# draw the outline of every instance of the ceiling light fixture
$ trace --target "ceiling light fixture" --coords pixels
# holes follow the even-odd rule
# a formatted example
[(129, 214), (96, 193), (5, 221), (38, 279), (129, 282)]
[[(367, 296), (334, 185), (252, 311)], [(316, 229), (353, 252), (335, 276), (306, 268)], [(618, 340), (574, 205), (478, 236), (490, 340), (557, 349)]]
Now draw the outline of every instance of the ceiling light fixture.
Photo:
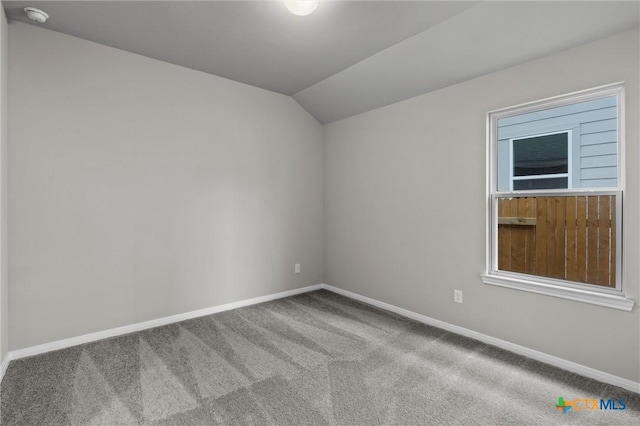
[(36, 22), (40, 23), (44, 23), (49, 19), (49, 15), (43, 11), (39, 9), (31, 7), (26, 7), (25, 6), (24, 11), (30, 19)]
[(284, 4), (289, 10), (292, 13), (299, 16), (305, 16), (310, 14), (315, 11), (318, 5), (319, 0), (284, 0)]

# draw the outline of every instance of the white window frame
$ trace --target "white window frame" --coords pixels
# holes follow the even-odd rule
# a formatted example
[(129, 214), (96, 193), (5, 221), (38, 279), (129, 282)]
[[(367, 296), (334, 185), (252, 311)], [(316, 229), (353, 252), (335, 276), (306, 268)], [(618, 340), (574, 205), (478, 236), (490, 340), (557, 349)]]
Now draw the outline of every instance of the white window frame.
[[(514, 180), (528, 180), (545, 179), (563, 177), (567, 177), (567, 189), (573, 188), (573, 175), (572, 171), (573, 163), (573, 146), (572, 148), (573, 132), (572, 128), (558, 131), (539, 134), (521, 136), (509, 139), (509, 183), (510, 191), (513, 191), (513, 186)], [(567, 161), (568, 173), (560, 173), (540, 175), (536, 175), (514, 176), (514, 149), (513, 147), (514, 141), (539, 137), (567, 133)]]
[[(486, 268), (480, 279), (486, 284), (500, 286), (628, 311), (632, 310), (635, 302), (625, 297), (624, 286), (623, 239), (624, 235), (622, 231), (623, 218), (625, 138), (624, 105), (624, 82), (599, 87), (487, 112), (487, 209), (486, 232), (487, 247)], [(508, 271), (498, 270), (497, 241), (498, 227), (497, 209), (498, 199), (508, 197), (550, 196), (548, 195), (616, 195), (616, 288), (606, 288), (601, 286)], [(573, 188), (545, 190), (512, 190), (513, 184), (513, 139), (522, 139), (529, 136), (510, 138), (510, 191), (498, 191), (497, 123), (499, 119), (531, 112), (553, 108), (610, 96), (617, 96), (617, 122), (618, 138), (617, 161), (617, 186), (612, 188)], [(572, 149), (569, 145), (569, 161), (571, 161)], [(572, 169), (570, 165), (568, 169), (570, 176)]]

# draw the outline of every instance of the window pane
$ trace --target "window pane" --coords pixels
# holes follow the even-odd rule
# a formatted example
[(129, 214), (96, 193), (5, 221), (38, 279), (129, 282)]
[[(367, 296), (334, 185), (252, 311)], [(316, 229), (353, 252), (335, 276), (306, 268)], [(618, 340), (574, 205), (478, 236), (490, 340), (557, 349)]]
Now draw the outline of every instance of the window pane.
[[(590, 188), (617, 187), (619, 134), (618, 133), (618, 102), (616, 94), (552, 107), (522, 112), (515, 112), (511, 115), (501, 117), (496, 120), (495, 151), (497, 162), (495, 170), (497, 179), (496, 186), (498, 191), (507, 192), (514, 189), (513, 177), (561, 174), (569, 174), (570, 189)], [(605, 177), (601, 172), (604, 167), (610, 168)]]
[(612, 288), (616, 287), (616, 195), (559, 196), (498, 198), (498, 227), (497, 244), (498, 270), (515, 272)]
[(621, 205), (622, 189), (619, 180), (621, 159), (620, 120), (620, 100), (624, 92), (622, 83), (503, 109), (488, 113), (489, 178), (491, 192), (488, 270), (483, 282), (534, 291), (537, 284), (541, 293), (566, 296), (579, 289), (611, 294), (621, 293), (623, 289), (621, 266)]
[(568, 172), (568, 133), (555, 134), (515, 140), (513, 142), (513, 176), (521, 176), (566, 173)]
[(549, 189), (568, 188), (568, 177), (560, 177), (558, 178), (529, 179), (517, 180), (513, 180), (513, 190), (526, 190), (545, 189)]

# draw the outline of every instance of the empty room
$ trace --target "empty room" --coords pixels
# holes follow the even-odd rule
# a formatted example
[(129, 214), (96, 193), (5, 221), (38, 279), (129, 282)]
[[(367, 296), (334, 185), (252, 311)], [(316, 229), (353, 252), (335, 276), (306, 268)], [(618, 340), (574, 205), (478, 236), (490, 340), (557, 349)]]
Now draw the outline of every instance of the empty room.
[(640, 424), (640, 1), (352, 1), (346, 0), (178, 1), (5, 1), (0, 18), (0, 419), (1, 425), (399, 425)]

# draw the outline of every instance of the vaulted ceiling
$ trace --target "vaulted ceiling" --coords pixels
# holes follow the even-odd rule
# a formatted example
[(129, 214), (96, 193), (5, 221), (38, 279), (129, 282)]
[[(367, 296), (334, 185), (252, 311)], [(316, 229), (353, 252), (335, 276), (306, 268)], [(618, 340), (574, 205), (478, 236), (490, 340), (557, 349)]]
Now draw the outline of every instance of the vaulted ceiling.
[(39, 7), (52, 16), (42, 27), (175, 64), (191, 68), (291, 96), (322, 123), (327, 123), (524, 62), (638, 26), (640, 13), (639, 1), (512, 1), (508, 2), (424, 1), (322, 1), (315, 13), (305, 17), (291, 15), (281, 1), (6, 1), (2, 2), (9, 18), (32, 24), (22, 10), (26, 6)]

